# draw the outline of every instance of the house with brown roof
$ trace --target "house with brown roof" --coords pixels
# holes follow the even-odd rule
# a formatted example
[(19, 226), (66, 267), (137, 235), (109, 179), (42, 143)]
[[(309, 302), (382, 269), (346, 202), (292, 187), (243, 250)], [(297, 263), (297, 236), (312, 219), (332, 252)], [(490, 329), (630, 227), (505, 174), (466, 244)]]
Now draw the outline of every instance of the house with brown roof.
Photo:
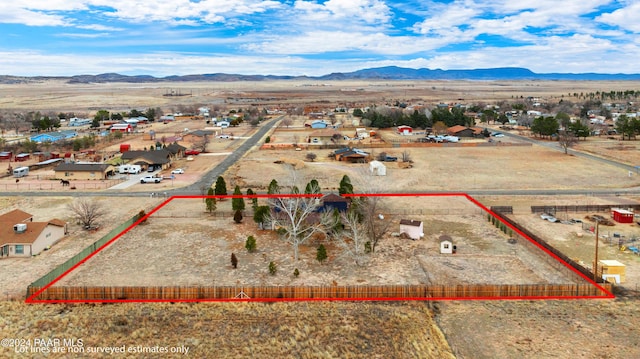
[(156, 169), (166, 169), (170, 167), (172, 158), (172, 152), (166, 149), (155, 149), (157, 150), (141, 151), (127, 151), (122, 154), (121, 158), (125, 163), (139, 165), (145, 169), (152, 167)]
[(48, 249), (67, 234), (67, 223), (58, 219), (54, 219), (44, 222), (34, 222), (32, 215), (18, 209), (0, 215), (0, 258), (15, 257), (28, 257), (39, 254), (42, 251)]
[(101, 163), (62, 163), (54, 168), (55, 178), (57, 179), (72, 180), (98, 180), (109, 179), (107, 178), (115, 173), (115, 167), (112, 165)]

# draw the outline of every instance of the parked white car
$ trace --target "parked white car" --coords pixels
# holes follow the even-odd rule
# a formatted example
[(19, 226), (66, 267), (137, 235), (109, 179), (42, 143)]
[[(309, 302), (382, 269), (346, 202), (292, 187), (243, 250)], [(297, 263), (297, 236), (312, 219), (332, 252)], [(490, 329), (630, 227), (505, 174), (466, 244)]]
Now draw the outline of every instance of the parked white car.
[(179, 168), (173, 170), (172, 169), (171, 174), (183, 174), (185, 173), (183, 169)]

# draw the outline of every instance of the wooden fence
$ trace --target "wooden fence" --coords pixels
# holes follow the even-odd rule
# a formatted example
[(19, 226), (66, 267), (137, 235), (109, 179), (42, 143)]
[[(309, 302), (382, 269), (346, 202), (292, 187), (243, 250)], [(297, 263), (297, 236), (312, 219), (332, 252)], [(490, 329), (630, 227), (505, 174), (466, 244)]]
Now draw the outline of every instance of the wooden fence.
[[(110, 301), (125, 300), (129, 301), (160, 300), (166, 301), (251, 299), (260, 300), (281, 299), (285, 300), (318, 299), (373, 300), (377, 299), (388, 300), (418, 299), (433, 300), (441, 299), (524, 298), (595, 297), (606, 297), (606, 293), (591, 284), (536, 284), (532, 285), (400, 285), (378, 286), (282, 286), (260, 287), (93, 287), (50, 287), (32, 300), (39, 301)], [(40, 287), (29, 287), (27, 295), (31, 296), (38, 291)], [(605, 284), (606, 289), (611, 291), (611, 285)]]

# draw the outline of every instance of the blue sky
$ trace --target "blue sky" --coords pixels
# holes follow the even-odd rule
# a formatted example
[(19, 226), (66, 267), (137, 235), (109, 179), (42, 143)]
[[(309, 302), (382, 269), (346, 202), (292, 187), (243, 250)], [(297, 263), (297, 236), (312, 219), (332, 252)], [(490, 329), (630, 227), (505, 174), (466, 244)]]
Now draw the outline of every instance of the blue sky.
[(377, 0), (198, 0), (13, 0), (0, 3), (0, 74), (27, 76), (93, 74), (112, 72), (131, 75), (144, 74), (159, 76), (212, 73), (295, 75), (317, 75), (391, 65), (414, 68), (466, 69), (500, 67), (524, 67), (539, 73), (560, 72), (639, 73), (640, 43), (640, 1), (569, 0), (403, 1)]

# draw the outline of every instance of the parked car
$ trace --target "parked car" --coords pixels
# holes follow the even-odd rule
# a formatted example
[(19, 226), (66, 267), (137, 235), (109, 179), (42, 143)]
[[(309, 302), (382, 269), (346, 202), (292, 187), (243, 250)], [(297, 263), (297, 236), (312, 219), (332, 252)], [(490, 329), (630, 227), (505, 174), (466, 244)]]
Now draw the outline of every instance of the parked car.
[(221, 134), (217, 136), (217, 138), (222, 139), (230, 139), (231, 137), (230, 135), (226, 134)]
[(398, 157), (390, 156), (386, 156), (384, 160), (384, 161), (389, 162), (394, 162), (398, 160)]
[(172, 169), (171, 174), (184, 174), (184, 170), (180, 168), (178, 168), (173, 170)]
[(499, 132), (495, 132), (491, 134), (493, 137), (504, 137), (504, 134)]
[(196, 155), (200, 154), (200, 151), (199, 150), (191, 149), (185, 151), (185, 155)]

